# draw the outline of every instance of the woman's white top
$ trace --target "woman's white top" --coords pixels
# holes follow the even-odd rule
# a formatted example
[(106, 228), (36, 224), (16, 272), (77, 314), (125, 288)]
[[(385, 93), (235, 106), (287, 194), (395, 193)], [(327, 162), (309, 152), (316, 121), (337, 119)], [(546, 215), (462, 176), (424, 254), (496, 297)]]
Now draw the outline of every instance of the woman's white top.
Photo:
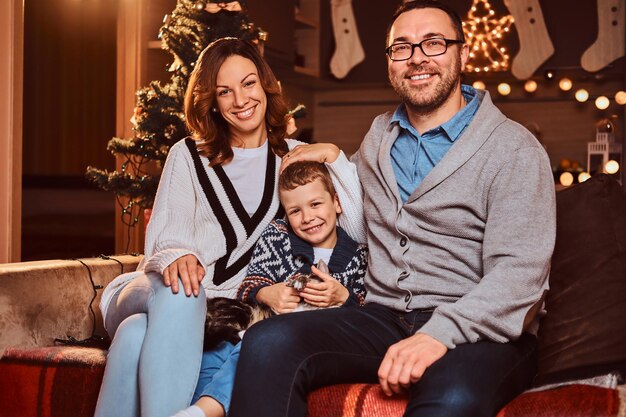
[(268, 147), (268, 142), (266, 139), (264, 144), (256, 148), (242, 148), (232, 147), (234, 155), (233, 159), (227, 164), (222, 167), (233, 185), (241, 202), (249, 215), (252, 215), (260, 205), (263, 194), (264, 184), (266, 174)]

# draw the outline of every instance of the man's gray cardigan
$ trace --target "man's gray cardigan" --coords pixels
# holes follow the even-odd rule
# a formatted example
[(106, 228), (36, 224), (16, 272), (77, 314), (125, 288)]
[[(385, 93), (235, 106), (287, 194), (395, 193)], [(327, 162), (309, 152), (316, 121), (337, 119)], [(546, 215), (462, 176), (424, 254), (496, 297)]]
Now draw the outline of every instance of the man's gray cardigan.
[(396, 123), (390, 124), (392, 112), (376, 117), (354, 159), (363, 188), (370, 260), (365, 282), (368, 293), (365, 301), (381, 304), (399, 311), (421, 309), (434, 311), (432, 317), (420, 330), (452, 348), (459, 344), (485, 340), (504, 342), (518, 338), (523, 331), (536, 332), (538, 319), (532, 307), (539, 302), (548, 285), (548, 277), (556, 230), (554, 182), (547, 154), (531, 133), (502, 114), (493, 104), (488, 93), (479, 91), (480, 106), (472, 121), (441, 161), (434, 168), (403, 205), (398, 190), (390, 158), (390, 150), (401, 129)]

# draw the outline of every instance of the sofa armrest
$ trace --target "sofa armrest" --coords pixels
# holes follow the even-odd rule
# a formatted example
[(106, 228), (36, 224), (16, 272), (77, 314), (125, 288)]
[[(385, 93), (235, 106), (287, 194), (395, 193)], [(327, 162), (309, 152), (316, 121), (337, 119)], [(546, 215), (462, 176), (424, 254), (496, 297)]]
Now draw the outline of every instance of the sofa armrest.
[(96, 334), (104, 335), (101, 314), (98, 307), (101, 289), (95, 291), (96, 298), (92, 301), (94, 297), (94, 289), (90, 279), (90, 273), (95, 285), (102, 288), (121, 273), (135, 270), (141, 256), (121, 255), (109, 259), (91, 258), (76, 260), (53, 260), (0, 264), (0, 357), (7, 346), (51, 346), (55, 338), (66, 339), (69, 335), (79, 340), (91, 336), (94, 321), (89, 309), (90, 303), (95, 313)]

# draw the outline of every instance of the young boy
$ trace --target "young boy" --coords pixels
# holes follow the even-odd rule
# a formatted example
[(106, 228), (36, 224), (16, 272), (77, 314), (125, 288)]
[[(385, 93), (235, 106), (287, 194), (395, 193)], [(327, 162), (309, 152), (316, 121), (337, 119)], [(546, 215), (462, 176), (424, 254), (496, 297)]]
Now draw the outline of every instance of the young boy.
[[(362, 305), (365, 297), (364, 279), (367, 263), (367, 247), (357, 243), (342, 229), (337, 225), (337, 217), (342, 211), (329, 172), (323, 163), (303, 161), (292, 163), (282, 172), (278, 184), (280, 202), (285, 210), (288, 223), (281, 219), (275, 220), (265, 229), (256, 245), (249, 265), (247, 274), (239, 288), (238, 298), (249, 303), (266, 305), (277, 315), (292, 312), (302, 301), (319, 308), (338, 306)], [(228, 412), (241, 342), (235, 345), (223, 341), (216, 349), (204, 353), (199, 381), (193, 400), (195, 405), (178, 413), (175, 417), (223, 417)], [(301, 292), (287, 285), (287, 281), (298, 274), (308, 275), (312, 272), (321, 280), (309, 282)], [(330, 274), (322, 272), (315, 266), (322, 259), (328, 266)]]
[[(244, 301), (263, 304), (279, 314), (293, 311), (302, 300), (313, 306), (324, 307), (347, 305), (362, 305), (365, 296), (364, 279), (366, 267), (367, 250), (349, 237), (337, 224), (337, 216), (342, 212), (330, 176), (324, 164), (302, 161), (288, 166), (279, 178), (279, 196), (286, 213), (289, 225), (283, 220), (275, 220), (266, 228), (256, 245), (246, 276), (239, 289), (238, 296)], [(300, 294), (292, 287), (287, 286), (286, 281), (297, 274), (309, 275), (312, 271), (322, 282), (310, 282)], [(321, 259), (327, 264), (332, 275), (322, 273), (315, 266)]]

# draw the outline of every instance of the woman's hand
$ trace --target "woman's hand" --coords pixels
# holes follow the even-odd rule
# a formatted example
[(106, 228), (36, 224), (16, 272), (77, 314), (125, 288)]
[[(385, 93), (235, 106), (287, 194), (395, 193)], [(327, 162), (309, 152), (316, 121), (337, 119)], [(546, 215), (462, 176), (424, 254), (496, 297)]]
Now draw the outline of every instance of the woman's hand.
[(285, 282), (282, 282), (261, 288), (257, 293), (256, 297), (257, 301), (270, 307), (275, 313), (280, 314), (291, 312), (296, 308), (300, 301), (300, 297), (295, 289), (287, 286)]
[(315, 144), (299, 145), (287, 153), (282, 159), (281, 168), (281, 172), (292, 163), (298, 161), (313, 161), (323, 163), (332, 163), (337, 159), (340, 153), (340, 149), (336, 145), (329, 143), (319, 143)]
[(300, 292), (300, 296), (309, 304), (318, 307), (328, 307), (338, 305), (343, 305), (347, 300), (349, 296), (349, 290), (338, 281), (330, 275), (321, 271), (316, 267), (312, 265), (311, 269), (314, 274), (322, 280), (322, 282), (309, 281), (304, 290)]
[(200, 288), (200, 284), (205, 274), (205, 270), (195, 256), (191, 254), (187, 254), (177, 259), (173, 262), (163, 272), (164, 285), (171, 287), (172, 293), (177, 294), (179, 290), (179, 284), (178, 277), (180, 277), (185, 293), (188, 298), (192, 294), (197, 297), (199, 294)]

